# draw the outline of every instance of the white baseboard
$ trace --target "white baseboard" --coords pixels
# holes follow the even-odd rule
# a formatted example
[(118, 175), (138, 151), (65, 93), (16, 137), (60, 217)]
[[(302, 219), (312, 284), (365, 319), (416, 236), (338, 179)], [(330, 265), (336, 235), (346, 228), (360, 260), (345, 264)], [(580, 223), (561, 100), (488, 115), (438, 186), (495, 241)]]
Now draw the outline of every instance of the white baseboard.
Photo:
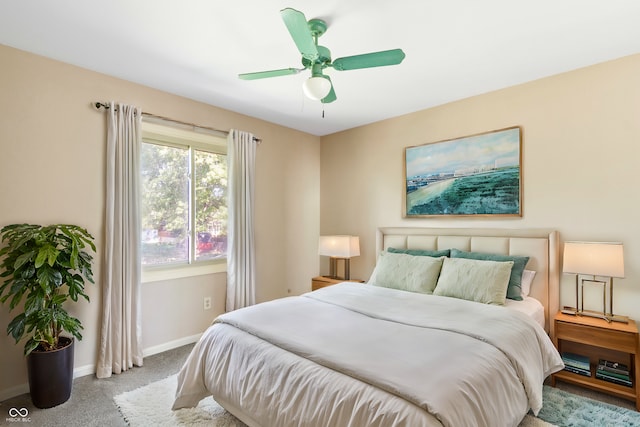
[[(186, 337), (144, 349), (143, 350), (143, 357), (146, 357), (161, 353), (176, 348), (197, 342), (200, 338), (202, 334), (197, 334), (195, 335)], [(29, 392), (29, 387), (28, 383), (24, 383), (6, 389), (0, 390), (0, 402)], [(93, 364), (83, 366), (74, 368), (73, 378), (76, 378), (95, 374), (97, 365)]]
[(143, 350), (143, 357), (147, 357), (180, 347), (186, 345), (194, 343), (198, 341), (202, 335), (202, 333), (182, 338), (162, 344), (144, 349)]
[(74, 379), (80, 377), (93, 374), (96, 372), (96, 365), (94, 364), (89, 364), (91, 365), (87, 365), (80, 367), (78, 367), (74, 368), (74, 371), (73, 375)]
[(0, 402), (29, 392), (29, 387), (28, 383), (24, 383), (4, 390), (0, 390)]

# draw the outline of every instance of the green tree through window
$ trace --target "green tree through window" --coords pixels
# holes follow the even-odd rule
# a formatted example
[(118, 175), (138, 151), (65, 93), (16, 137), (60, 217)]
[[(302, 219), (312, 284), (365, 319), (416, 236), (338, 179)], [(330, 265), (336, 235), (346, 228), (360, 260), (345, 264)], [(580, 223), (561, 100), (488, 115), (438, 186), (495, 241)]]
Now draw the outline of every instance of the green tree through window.
[(144, 137), (141, 152), (141, 197), (142, 255), (142, 266), (153, 266), (219, 259), (226, 257), (227, 227), (227, 175), (226, 154), (214, 151), (209, 151), (200, 144), (193, 144), (187, 140), (177, 141), (174, 136), (167, 141)]

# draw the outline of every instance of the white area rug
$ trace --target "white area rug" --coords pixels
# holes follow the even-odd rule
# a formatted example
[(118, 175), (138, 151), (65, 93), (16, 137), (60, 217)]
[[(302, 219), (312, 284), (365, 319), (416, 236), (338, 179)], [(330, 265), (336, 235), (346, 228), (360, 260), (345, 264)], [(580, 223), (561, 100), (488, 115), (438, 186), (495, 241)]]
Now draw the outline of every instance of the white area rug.
[(137, 389), (115, 396), (114, 400), (123, 416), (130, 426), (134, 427), (151, 426), (165, 427), (184, 426), (231, 427), (244, 427), (244, 424), (224, 409), (210, 397), (203, 399), (196, 408), (181, 409), (176, 411), (171, 410), (177, 385), (177, 375), (172, 376)]
[[(177, 384), (176, 374), (167, 378), (129, 392), (123, 393), (114, 397), (115, 402), (123, 416), (130, 426), (134, 427), (151, 426), (197, 426), (220, 427), (244, 427), (244, 424), (224, 409), (210, 397), (204, 398), (196, 408), (184, 409), (176, 411), (171, 411)], [(527, 415), (519, 427), (553, 427), (553, 425), (531, 416)]]

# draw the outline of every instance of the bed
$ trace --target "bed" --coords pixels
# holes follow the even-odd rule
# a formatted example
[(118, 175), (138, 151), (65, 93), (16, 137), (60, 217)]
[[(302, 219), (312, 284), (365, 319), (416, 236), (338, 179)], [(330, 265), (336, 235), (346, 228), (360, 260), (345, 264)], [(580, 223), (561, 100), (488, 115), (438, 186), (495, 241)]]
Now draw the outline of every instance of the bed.
[[(564, 366), (548, 335), (558, 308), (558, 233), (548, 230), (399, 228), (378, 228), (376, 241), (377, 263), (368, 284), (343, 283), (298, 296), (267, 302), (219, 316), (198, 342), (178, 375), (178, 386), (173, 409), (193, 406), (209, 395), (248, 426), (436, 426), (489, 425), (517, 426), (529, 409), (536, 413), (542, 406), (542, 384), (546, 377)], [(467, 298), (451, 297), (458, 292), (471, 292), (473, 298), (499, 298), (509, 294), (515, 265), (524, 257), (526, 270), (535, 273), (523, 301), (484, 305)], [(431, 291), (408, 291), (389, 284), (400, 279), (400, 288), (408, 283), (432, 287)], [(471, 254), (491, 254), (491, 259), (469, 258)], [(487, 281), (501, 285), (493, 286), (475, 285)], [(465, 281), (473, 285), (466, 288), (456, 285)], [(435, 256), (446, 250), (451, 256)], [(397, 271), (385, 269), (392, 264)]]

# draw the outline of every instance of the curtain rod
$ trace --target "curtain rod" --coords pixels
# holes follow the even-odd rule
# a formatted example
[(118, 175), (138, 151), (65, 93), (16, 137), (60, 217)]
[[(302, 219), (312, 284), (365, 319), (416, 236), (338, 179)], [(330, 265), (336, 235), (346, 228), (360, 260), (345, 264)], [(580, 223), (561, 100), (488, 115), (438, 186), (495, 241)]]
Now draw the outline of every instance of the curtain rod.
[[(176, 123), (182, 125), (191, 126), (195, 128), (205, 129), (210, 131), (222, 133), (228, 135), (228, 131), (221, 130), (210, 127), (198, 125), (193, 123), (185, 122), (163, 116), (156, 115), (151, 113), (142, 112), (143, 117), (147, 117)], [(103, 108), (107, 111), (111, 107), (109, 103), (95, 102), (94, 106), (97, 109)], [(254, 136), (253, 139), (256, 142), (260, 143), (263, 141), (261, 139)]]

